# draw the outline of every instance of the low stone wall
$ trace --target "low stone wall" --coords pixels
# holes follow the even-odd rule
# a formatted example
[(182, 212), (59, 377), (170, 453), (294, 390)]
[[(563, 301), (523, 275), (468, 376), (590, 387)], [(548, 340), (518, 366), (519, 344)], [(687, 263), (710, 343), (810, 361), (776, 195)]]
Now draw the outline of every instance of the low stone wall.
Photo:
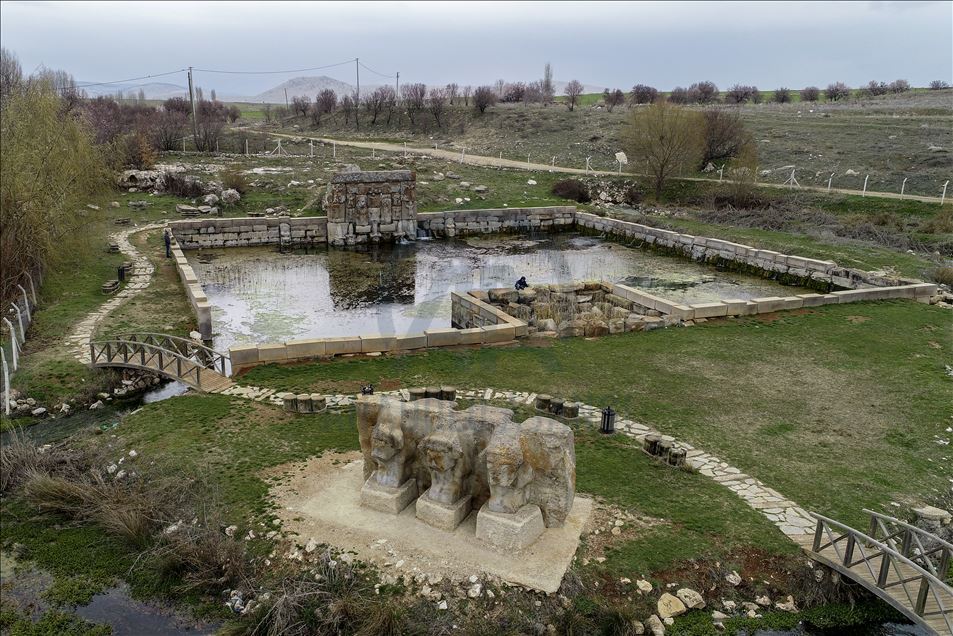
[(550, 206), (548, 207), (483, 209), (475, 210), (456, 210), (417, 214), (418, 228), (428, 235), (436, 237), (452, 237), (460, 235), (527, 230), (549, 230), (573, 227), (576, 211), (575, 206)]
[(171, 247), (171, 253), (176, 263), (176, 268), (191, 306), (195, 314), (198, 326), (198, 330), (203, 340), (210, 340), (212, 336), (211, 306), (205, 293), (195, 273), (174, 236), (173, 237)]
[(282, 343), (232, 346), (229, 351), (233, 372), (260, 364), (294, 362), (345, 355), (404, 352), (428, 348), (467, 345), (483, 345), (508, 343), (527, 335), (527, 324), (487, 304), (451, 291), (455, 315), (487, 316), (484, 324), (467, 326), (463, 328), (454, 327), (429, 329), (419, 333), (397, 335), (380, 333), (317, 339), (295, 340)]
[(228, 247), (246, 247), (266, 245), (275, 245), (303, 247), (327, 243), (327, 217), (257, 217), (255, 218), (214, 218), (174, 221), (169, 224), (173, 234), (183, 249), (217, 248)]

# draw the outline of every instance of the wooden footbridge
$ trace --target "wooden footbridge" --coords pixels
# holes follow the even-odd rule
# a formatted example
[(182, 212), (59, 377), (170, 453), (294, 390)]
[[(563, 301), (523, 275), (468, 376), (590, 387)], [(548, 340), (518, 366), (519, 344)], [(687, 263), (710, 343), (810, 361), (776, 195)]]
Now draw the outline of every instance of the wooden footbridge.
[(806, 535), (801, 545), (811, 558), (830, 567), (853, 580), (891, 605), (915, 623), (936, 634), (953, 635), (953, 590), (951, 583), (953, 560), (953, 545), (926, 531), (886, 515), (865, 510), (870, 517), (868, 535), (816, 513), (817, 525), (814, 535)]
[(162, 334), (149, 333), (125, 334), (114, 339), (90, 342), (90, 365), (98, 368), (113, 367), (130, 368), (153, 372), (170, 379), (182, 382), (199, 391), (215, 393), (231, 387), (234, 383), (228, 376), (228, 356), (189, 339)]

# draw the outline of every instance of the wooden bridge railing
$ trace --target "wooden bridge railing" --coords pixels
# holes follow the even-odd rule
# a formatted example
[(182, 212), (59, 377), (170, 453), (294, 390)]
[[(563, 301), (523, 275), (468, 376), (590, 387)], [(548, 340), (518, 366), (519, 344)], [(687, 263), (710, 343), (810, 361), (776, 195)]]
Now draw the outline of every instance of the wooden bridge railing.
[(886, 544), (899, 553), (922, 567), (941, 580), (953, 583), (953, 574), (950, 569), (953, 564), (953, 544), (922, 529), (884, 514), (865, 509), (864, 512), (871, 516), (869, 535), (876, 540)]
[(90, 343), (90, 358), (93, 366), (124, 366), (155, 371), (172, 378), (179, 380), (196, 388), (201, 388), (202, 371), (207, 367), (177, 352), (144, 342), (132, 342), (121, 340), (109, 340)]
[(207, 368), (216, 370), (223, 375), (228, 375), (228, 368), (229, 356), (197, 342), (191, 339), (164, 334), (154, 333), (134, 333), (117, 336), (116, 340), (145, 343), (178, 353), (184, 356), (195, 360)]
[[(909, 537), (906, 549), (914, 558), (903, 555), (904, 545), (899, 549), (834, 520), (814, 513), (817, 523), (812, 548), (813, 553), (822, 554), (826, 550), (833, 550), (841, 570), (854, 578), (886, 600), (900, 603), (904, 609), (925, 621), (939, 618), (953, 634), (953, 590), (934, 572), (920, 564), (930, 560), (923, 555), (914, 555), (912, 545), (923, 545), (923, 537), (918, 537), (907, 525), (888, 517), (874, 519), (871, 523), (879, 533), (886, 533), (885, 540), (895, 543), (898, 536)], [(901, 534), (897, 534), (895, 523), (907, 526)], [(943, 541), (918, 529), (919, 533), (939, 541)], [(928, 609), (928, 603), (931, 599), (933, 603)]]

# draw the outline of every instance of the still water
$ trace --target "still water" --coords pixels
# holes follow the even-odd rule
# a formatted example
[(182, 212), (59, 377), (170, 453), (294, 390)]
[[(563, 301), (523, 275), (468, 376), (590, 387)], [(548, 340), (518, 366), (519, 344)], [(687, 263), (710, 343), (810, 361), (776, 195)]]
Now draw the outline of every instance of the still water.
[(279, 253), (276, 248), (228, 248), (187, 253), (213, 307), (214, 345), (221, 350), (235, 343), (276, 342), (298, 339), (375, 333), (408, 333), (449, 326), (451, 306), (449, 292), (512, 286), (523, 275), (531, 285), (596, 279), (628, 284), (680, 303), (708, 302), (724, 298), (753, 298), (806, 292), (752, 276), (722, 271), (689, 260), (661, 255), (588, 236), (561, 233), (530, 236), (497, 236), (450, 240), (421, 241), (404, 245), (383, 245), (367, 251), (320, 248), (309, 252)]

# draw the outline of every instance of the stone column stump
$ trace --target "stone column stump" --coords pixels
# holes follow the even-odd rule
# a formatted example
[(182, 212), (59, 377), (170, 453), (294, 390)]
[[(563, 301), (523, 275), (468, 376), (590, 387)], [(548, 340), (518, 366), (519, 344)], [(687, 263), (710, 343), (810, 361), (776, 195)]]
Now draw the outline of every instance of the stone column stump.
[(569, 419), (573, 419), (578, 417), (579, 413), (579, 407), (578, 403), (574, 402), (564, 402), (563, 407), (563, 417)]
[(547, 394), (541, 394), (536, 397), (535, 406), (537, 410), (547, 411), (549, 410), (552, 397)]
[(297, 412), (304, 414), (312, 412), (311, 403), (311, 394), (299, 394), (296, 396), (297, 408)]
[(414, 401), (426, 398), (428, 396), (426, 395), (427, 391), (425, 387), (417, 387), (409, 389), (409, 401)]

